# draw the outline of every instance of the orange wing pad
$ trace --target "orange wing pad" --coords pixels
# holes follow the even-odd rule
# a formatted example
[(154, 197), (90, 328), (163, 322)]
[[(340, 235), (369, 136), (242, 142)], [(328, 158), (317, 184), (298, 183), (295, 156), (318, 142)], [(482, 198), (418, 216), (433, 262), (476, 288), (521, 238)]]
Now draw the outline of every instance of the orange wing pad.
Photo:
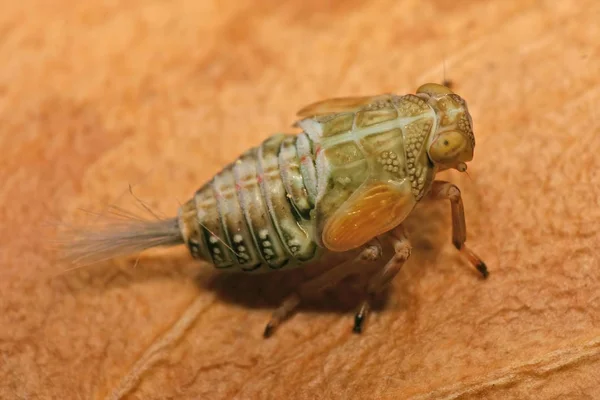
[(411, 211), (416, 202), (410, 190), (410, 184), (396, 184), (380, 182), (374, 182), (366, 185), (351, 197), (326, 223), (322, 236), (323, 243), (329, 250), (342, 252), (357, 248), (372, 239), (392, 229), (401, 223)]

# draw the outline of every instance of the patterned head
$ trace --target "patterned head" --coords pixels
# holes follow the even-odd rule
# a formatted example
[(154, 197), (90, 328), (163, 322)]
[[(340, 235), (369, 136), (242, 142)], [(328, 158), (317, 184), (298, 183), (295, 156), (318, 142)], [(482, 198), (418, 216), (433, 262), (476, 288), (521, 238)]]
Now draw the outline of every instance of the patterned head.
[(465, 101), (445, 86), (433, 83), (427, 83), (418, 88), (417, 94), (427, 100), (435, 111), (438, 123), (436, 129), (430, 137), (427, 147), (428, 157), (441, 170), (453, 168), (463, 172), (467, 169), (466, 163), (473, 159), (475, 140), (472, 125), (472, 120)]

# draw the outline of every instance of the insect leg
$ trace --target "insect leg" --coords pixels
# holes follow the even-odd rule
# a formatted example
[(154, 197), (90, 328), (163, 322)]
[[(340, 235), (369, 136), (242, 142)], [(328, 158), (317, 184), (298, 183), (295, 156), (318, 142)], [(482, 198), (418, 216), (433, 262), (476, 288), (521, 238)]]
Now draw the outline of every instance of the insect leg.
[(266, 338), (272, 335), (274, 330), (300, 303), (302, 298), (315, 294), (325, 289), (334, 285), (346, 277), (355, 273), (360, 266), (361, 262), (368, 261), (376, 261), (381, 257), (382, 251), (381, 246), (378, 241), (374, 240), (365, 245), (358, 256), (352, 259), (343, 262), (329, 269), (323, 273), (302, 284), (298, 290), (283, 300), (280, 306), (274, 311), (270, 320), (265, 328), (263, 336)]
[(386, 288), (401, 269), (405, 262), (410, 256), (412, 248), (408, 239), (406, 238), (403, 227), (400, 225), (390, 232), (391, 239), (394, 249), (394, 256), (389, 260), (385, 266), (370, 278), (367, 288), (367, 297), (362, 303), (358, 311), (355, 316), (353, 332), (361, 334), (363, 325), (370, 308), (370, 304), (376, 295)]
[(443, 181), (434, 181), (432, 185), (431, 194), (432, 198), (438, 200), (450, 200), (451, 205), (452, 223), (452, 241), (454, 245), (469, 261), (481, 274), (483, 278), (487, 278), (489, 274), (486, 264), (472, 251), (465, 245), (466, 237), (466, 226), (464, 208), (459, 188), (455, 185), (451, 183)]

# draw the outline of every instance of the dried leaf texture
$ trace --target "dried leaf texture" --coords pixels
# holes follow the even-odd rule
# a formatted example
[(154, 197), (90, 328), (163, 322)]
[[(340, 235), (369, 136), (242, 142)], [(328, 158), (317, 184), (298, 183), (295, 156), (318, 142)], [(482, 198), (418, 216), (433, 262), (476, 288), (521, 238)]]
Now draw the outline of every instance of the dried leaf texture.
[[(41, 1), (4, 2), (0, 16), (0, 218), (0, 398), (77, 399), (511, 399), (600, 398), (599, 219), (600, 88), (599, 3), (593, 0), (541, 1), (516, 0), (470, 1), (232, 1)], [(350, 281), (305, 305), (269, 339), (260, 336), (273, 308), (303, 277), (302, 271), (265, 277), (220, 276), (190, 259), (184, 249), (162, 250), (71, 271), (47, 248), (53, 237), (52, 222), (78, 218), (77, 207), (100, 212), (110, 204), (139, 207), (126, 188), (132, 183), (136, 195), (162, 216), (173, 217), (179, 205), (226, 163), (272, 133), (289, 129), (299, 108), (322, 98), (411, 92), (424, 82), (443, 80), (444, 70), (473, 113), (477, 144), (468, 176), (444, 172), (444, 177), (461, 186), (467, 215), (468, 243), (489, 264), (491, 277), (484, 282), (459, 256), (450, 243), (450, 206), (445, 204), (423, 206), (410, 218), (408, 233), (414, 245), (413, 255), (369, 320), (363, 336), (351, 334), (352, 314), (360, 293), (360, 280)]]

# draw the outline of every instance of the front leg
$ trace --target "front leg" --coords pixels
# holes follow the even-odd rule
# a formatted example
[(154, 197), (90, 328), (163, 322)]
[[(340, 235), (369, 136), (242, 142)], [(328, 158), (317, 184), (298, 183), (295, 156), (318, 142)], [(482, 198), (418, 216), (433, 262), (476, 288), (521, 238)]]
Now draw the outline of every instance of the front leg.
[(451, 183), (443, 181), (434, 181), (431, 190), (430, 194), (433, 199), (440, 200), (450, 200), (452, 219), (452, 241), (454, 245), (469, 261), (481, 274), (483, 278), (487, 278), (489, 273), (485, 264), (478, 256), (465, 245), (466, 237), (466, 228), (464, 208), (459, 188), (455, 185)]

